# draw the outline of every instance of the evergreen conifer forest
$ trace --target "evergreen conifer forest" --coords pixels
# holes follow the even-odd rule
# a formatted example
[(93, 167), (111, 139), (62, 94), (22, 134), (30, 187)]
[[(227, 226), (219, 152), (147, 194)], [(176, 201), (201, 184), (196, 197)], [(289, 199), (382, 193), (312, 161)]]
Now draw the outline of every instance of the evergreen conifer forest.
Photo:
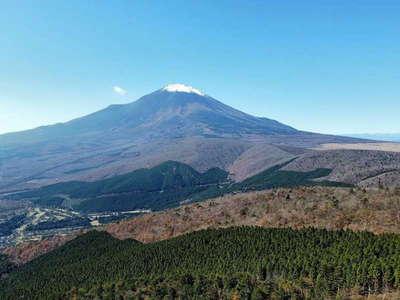
[(348, 290), (355, 290), (362, 295), (377, 294), (400, 288), (400, 235), (394, 234), (375, 235), (367, 232), (331, 231), (310, 228), (300, 230), (286, 229), (267, 229), (243, 226), (223, 229), (207, 229), (167, 240), (148, 244), (144, 244), (133, 240), (117, 240), (106, 232), (92, 231), (73, 240), (52, 252), (41, 256), (11, 273), (0, 282), (0, 299), (273, 299), (318, 299), (339, 298)]

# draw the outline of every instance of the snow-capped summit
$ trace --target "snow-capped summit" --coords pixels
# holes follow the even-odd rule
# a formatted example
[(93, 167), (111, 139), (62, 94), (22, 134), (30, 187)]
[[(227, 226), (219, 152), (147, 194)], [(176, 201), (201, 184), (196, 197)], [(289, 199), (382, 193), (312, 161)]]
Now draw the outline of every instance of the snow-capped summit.
[(162, 90), (172, 92), (177, 92), (194, 93), (202, 96), (206, 95), (205, 94), (198, 90), (190, 86), (183, 84), (175, 83), (177, 84), (170, 84), (164, 87)]

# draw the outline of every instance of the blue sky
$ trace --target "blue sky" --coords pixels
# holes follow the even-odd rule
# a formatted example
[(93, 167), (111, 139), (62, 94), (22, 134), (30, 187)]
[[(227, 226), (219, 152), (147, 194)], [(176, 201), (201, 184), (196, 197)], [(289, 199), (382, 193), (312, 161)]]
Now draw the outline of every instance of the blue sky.
[[(18, 0), (5, 0), (0, 5), (0, 133), (25, 129), (67, 120), (90, 113), (114, 103), (126, 103), (170, 83), (180, 82), (188, 84), (236, 108), (255, 115), (273, 118), (300, 129), (326, 133), (400, 132), (399, 112), (400, 106), (400, 0), (277, 1), (259, 0), (170, 0), (166, 1), (102, 0)], [(124, 96), (113, 91), (114, 85), (123, 88), (128, 94)]]

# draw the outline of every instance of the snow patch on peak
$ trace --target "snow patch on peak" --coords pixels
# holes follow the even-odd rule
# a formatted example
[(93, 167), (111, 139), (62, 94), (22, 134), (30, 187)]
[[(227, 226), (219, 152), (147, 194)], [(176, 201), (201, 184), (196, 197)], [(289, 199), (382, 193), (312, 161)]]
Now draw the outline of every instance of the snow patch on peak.
[(206, 95), (205, 94), (198, 90), (190, 86), (182, 84), (176, 83), (178, 84), (170, 84), (164, 87), (162, 90), (170, 92), (177, 92), (194, 93), (202, 96)]

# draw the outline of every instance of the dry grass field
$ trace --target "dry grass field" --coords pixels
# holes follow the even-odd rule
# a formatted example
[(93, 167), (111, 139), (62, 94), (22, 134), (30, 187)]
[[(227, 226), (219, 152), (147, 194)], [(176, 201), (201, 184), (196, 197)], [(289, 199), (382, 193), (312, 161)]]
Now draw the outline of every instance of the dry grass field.
[(313, 149), (318, 150), (337, 150), (341, 149), (348, 150), (362, 150), (383, 151), (396, 152), (400, 152), (400, 143), (384, 142), (380, 143), (351, 143), (347, 144), (335, 143), (331, 143), (323, 144)]

